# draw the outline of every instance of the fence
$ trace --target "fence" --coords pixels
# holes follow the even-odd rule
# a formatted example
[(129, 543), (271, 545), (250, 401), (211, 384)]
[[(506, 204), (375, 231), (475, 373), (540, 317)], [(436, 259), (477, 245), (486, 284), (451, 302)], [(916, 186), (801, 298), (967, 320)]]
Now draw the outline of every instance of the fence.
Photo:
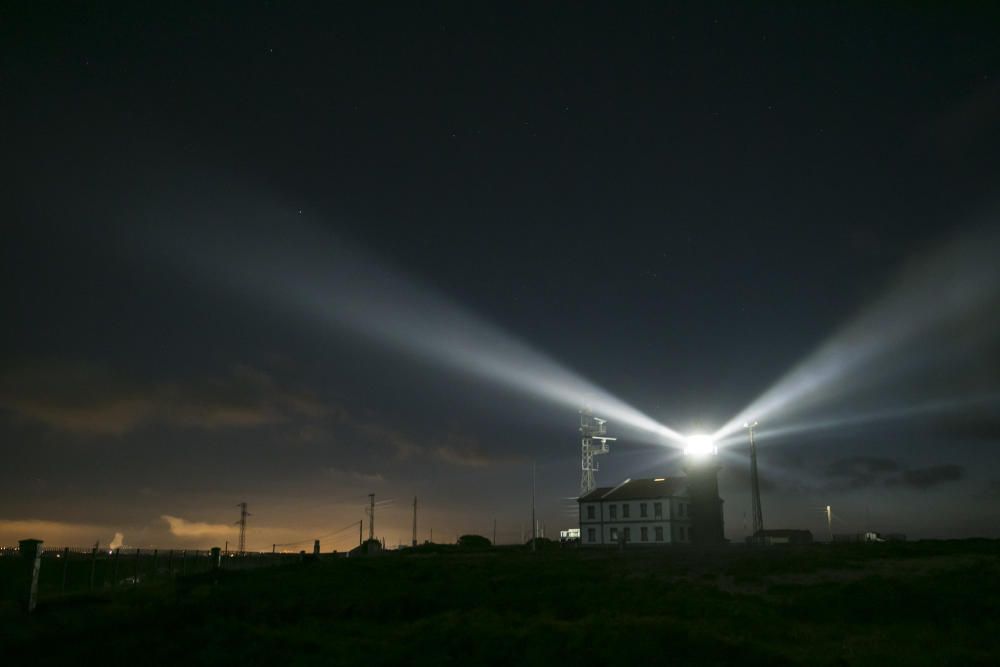
[[(123, 549), (65, 547), (43, 548), (39, 561), (37, 584), (37, 599), (44, 600), (55, 596), (146, 584), (167, 580), (179, 576), (211, 571), (213, 567), (213, 551), (195, 550), (168, 550), (135, 548)], [(0, 547), (0, 600), (23, 600), (25, 587), (30, 579), (25, 563), (27, 559), (18, 547)], [(245, 570), (298, 561), (302, 557), (298, 554), (248, 552), (243, 554), (221, 553), (217, 556), (219, 568), (225, 570)]]

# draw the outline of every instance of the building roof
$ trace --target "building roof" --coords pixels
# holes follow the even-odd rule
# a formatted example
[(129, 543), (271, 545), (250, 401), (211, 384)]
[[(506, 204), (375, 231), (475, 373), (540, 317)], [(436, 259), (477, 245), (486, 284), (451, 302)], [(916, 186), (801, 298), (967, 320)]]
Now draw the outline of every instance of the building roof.
[(578, 498), (578, 502), (615, 501), (661, 498), (684, 495), (686, 483), (686, 477), (662, 477), (658, 478), (628, 480), (614, 487), (599, 487), (585, 495)]

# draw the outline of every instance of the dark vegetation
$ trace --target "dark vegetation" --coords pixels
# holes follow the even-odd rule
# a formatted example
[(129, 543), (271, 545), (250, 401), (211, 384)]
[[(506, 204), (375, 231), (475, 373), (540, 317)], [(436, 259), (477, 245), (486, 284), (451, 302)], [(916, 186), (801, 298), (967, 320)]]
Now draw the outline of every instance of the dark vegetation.
[(299, 665), (356, 664), (628, 664), (638, 660), (686, 665), (887, 665), (994, 665), (1000, 663), (1000, 541), (968, 541), (750, 549), (741, 546), (708, 553), (684, 550), (604, 552), (550, 548), (534, 554), (522, 547), (465, 549), (430, 546), (368, 558), (327, 558), (256, 570), (199, 573), (101, 593), (47, 597), (31, 619), (7, 605), (0, 613), (0, 642), (7, 657), (34, 655), (34, 663), (103, 663), (140, 655), (148, 662)]
[(491, 541), (487, 538), (483, 536), (471, 534), (459, 536), (457, 542), (458, 546), (467, 549), (477, 549), (490, 548), (492, 545)]

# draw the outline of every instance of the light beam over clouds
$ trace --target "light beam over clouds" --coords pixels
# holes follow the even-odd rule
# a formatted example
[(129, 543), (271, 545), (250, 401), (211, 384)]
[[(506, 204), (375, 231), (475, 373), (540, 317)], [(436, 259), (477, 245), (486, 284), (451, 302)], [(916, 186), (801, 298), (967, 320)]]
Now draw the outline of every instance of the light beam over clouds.
[[(679, 444), (684, 440), (679, 434), (513, 336), (477, 316), (416, 279), (390, 268), (316, 225), (303, 224), (300, 217), (290, 224), (286, 213), (259, 211), (238, 221), (232, 211), (223, 211), (221, 216), (187, 229), (183, 235), (166, 239), (171, 258), (184, 257), (187, 267), (269, 305), (293, 309), (325, 325), (348, 329), (427, 360), (537, 398), (576, 410), (585, 407), (616, 425), (632, 427), (660, 445), (665, 437)], [(275, 241), (275, 229), (281, 229), (281, 241)]]
[[(997, 260), (1000, 235), (994, 228), (984, 228), (945, 244), (906, 266), (882, 297), (863, 310), (857, 317), (716, 432), (715, 439), (722, 441), (736, 433), (746, 421), (759, 419), (763, 428), (781, 429), (780, 424), (790, 416), (842, 398), (850, 392), (912, 374), (931, 365), (958, 362), (985, 344), (993, 341), (1000, 321), (997, 316), (1000, 305), (1000, 264)], [(814, 422), (814, 428), (829, 428), (832, 423), (843, 423), (843, 419), (821, 419)], [(869, 414), (860, 421), (872, 421), (893, 416)], [(792, 426), (797, 433), (809, 430), (808, 422)]]

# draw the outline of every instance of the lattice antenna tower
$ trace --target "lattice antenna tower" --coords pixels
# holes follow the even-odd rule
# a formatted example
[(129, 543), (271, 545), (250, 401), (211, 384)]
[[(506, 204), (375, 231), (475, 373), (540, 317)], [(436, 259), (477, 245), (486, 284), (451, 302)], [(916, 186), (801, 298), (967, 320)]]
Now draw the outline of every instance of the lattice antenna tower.
[(762, 544), (765, 542), (760, 493), (759, 479), (757, 459), (757, 448), (754, 436), (754, 430), (759, 425), (757, 421), (744, 423), (744, 428), (749, 431), (750, 451), (751, 475), (752, 509), (753, 529), (751, 541), (755, 544)]
[(582, 457), (582, 472), (580, 488), (580, 496), (584, 495), (596, 488), (596, 473), (600, 468), (594, 457), (609, 452), (609, 442), (617, 439), (607, 436), (607, 420), (593, 416), (587, 408), (580, 412), (580, 426)]
[(236, 523), (240, 528), (238, 546), (238, 553), (243, 556), (245, 552), (245, 542), (247, 518), (252, 515), (247, 510), (247, 502), (242, 502), (237, 505), (240, 509), (240, 518)]

